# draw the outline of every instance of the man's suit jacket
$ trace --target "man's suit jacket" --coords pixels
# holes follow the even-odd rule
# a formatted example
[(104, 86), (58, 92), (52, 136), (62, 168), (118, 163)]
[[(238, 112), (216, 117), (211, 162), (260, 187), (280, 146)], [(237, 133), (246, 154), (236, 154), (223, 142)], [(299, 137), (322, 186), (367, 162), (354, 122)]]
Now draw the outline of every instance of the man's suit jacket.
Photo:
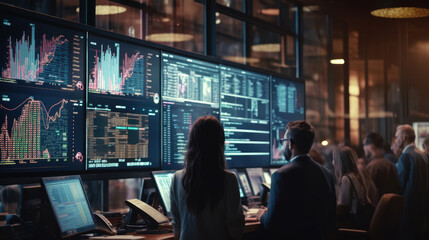
[(401, 193), (404, 197), (404, 209), (401, 227), (401, 239), (419, 239), (418, 235), (421, 231), (424, 223), (425, 214), (427, 210), (429, 198), (428, 193), (428, 175), (429, 168), (427, 156), (416, 148), (415, 145), (408, 146), (398, 160), (397, 166), (398, 174), (402, 189)]
[(267, 213), (261, 217), (261, 223), (269, 233), (271, 239), (327, 239), (329, 230), (335, 229), (336, 209), (336, 199), (333, 175), (326, 169), (306, 155), (300, 155), (288, 164), (279, 169), (272, 175), (270, 197), (269, 197)]

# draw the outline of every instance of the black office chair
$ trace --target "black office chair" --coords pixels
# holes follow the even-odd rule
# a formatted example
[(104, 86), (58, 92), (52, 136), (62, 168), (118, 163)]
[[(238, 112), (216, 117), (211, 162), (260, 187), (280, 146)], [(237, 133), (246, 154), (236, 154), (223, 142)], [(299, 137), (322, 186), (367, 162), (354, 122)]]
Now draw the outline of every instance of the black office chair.
[(342, 228), (338, 229), (336, 239), (366, 239), (379, 240), (390, 239), (388, 240), (396, 239), (398, 235), (398, 231), (400, 223), (402, 216), (404, 204), (404, 200), (402, 196), (395, 194), (384, 194), (378, 203), (376, 208), (372, 219), (370, 224), (369, 231), (354, 229), (350, 229)]

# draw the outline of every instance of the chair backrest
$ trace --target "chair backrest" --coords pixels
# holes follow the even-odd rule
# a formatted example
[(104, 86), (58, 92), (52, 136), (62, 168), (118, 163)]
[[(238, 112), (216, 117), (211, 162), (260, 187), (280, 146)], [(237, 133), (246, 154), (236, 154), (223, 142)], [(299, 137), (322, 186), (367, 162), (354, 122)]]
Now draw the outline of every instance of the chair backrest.
[(388, 193), (383, 195), (378, 203), (373, 216), (370, 226), (369, 231), (370, 239), (396, 239), (402, 216), (404, 205), (404, 201), (403, 197), (397, 194)]

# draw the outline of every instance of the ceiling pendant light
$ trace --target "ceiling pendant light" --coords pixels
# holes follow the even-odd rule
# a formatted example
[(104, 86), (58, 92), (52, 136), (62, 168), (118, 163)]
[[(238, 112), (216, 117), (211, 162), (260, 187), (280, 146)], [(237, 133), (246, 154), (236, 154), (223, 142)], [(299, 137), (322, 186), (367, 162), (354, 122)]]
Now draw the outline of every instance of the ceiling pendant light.
[(377, 2), (378, 8), (372, 11), (371, 10), (371, 15), (378, 17), (387, 18), (418, 18), (425, 17), (429, 16), (429, 4), (423, 1), (413, 0), (381, 0)]

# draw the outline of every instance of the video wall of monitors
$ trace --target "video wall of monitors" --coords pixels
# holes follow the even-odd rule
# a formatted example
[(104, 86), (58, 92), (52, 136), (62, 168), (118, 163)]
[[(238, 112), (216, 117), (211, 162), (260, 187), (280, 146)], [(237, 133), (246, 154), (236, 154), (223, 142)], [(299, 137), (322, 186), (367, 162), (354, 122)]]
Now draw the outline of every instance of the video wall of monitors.
[(293, 82), (282, 78), (272, 77), (271, 119), (271, 166), (283, 165), (287, 162), (283, 155), (283, 147), (278, 140), (284, 138), (286, 124), (291, 121), (304, 119), (305, 103), (305, 94), (304, 96), (305, 87), (303, 83)]
[(225, 142), (225, 155), (228, 166), (234, 168), (264, 166), (269, 166), (270, 148), (269, 108), (270, 76), (231, 67), (221, 66), (221, 121), (224, 127), (226, 141)]
[(186, 146), (190, 129), (193, 123), (198, 117), (206, 115), (212, 115), (219, 118), (219, 74), (219, 65), (205, 61), (198, 60), (169, 53), (163, 52), (161, 65), (162, 73), (162, 125), (163, 129), (162, 134), (162, 169), (179, 169), (183, 168)]
[(285, 163), (279, 141), (283, 136), (287, 122), (304, 118), (305, 104), (304, 84), (242, 68), (230, 66), (205, 58), (165, 51), (123, 38), (113, 37), (106, 33), (84, 29), (65, 27), (58, 23), (49, 23), (2, 13), (0, 24), (0, 173), (72, 172), (141, 169), (182, 169), (190, 127), (197, 118), (204, 115), (212, 115), (220, 120), (225, 130), (225, 156), (229, 168), (269, 167)]
[(60, 171), (78, 171), (82, 169), (85, 155), (84, 140), (85, 136), (84, 119), (85, 108), (84, 103), (85, 85), (84, 68), (84, 32), (53, 26), (37, 21), (20, 18), (11, 15), (3, 14), (0, 18), (0, 133), (0, 173)]
[(88, 88), (87, 111), (87, 154), (86, 169), (115, 169), (144, 168), (159, 168), (160, 150), (160, 113), (159, 109), (160, 99), (159, 93), (160, 89), (160, 51), (102, 37), (88, 34)]

